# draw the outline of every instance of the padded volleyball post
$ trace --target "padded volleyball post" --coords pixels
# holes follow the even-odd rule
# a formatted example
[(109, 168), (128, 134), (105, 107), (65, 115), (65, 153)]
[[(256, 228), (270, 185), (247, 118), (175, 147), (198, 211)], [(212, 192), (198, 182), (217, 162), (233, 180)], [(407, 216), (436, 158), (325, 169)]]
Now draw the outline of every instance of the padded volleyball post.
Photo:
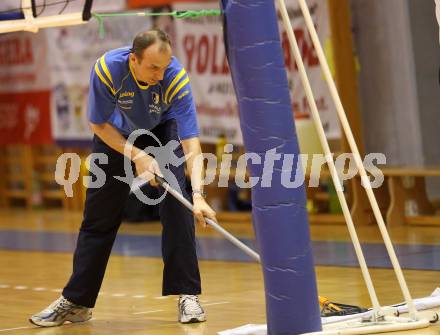
[[(284, 170), (291, 169), (290, 179), (294, 180), (298, 161), (299, 148), (296, 136), (286, 73), (278, 28), (277, 18), (273, 0), (246, 1), (242, 0), (222, 0), (221, 4), (224, 12), (224, 30), (226, 50), (239, 106), (241, 127), (246, 152), (257, 154), (261, 159), (261, 164), (248, 164), (251, 176), (259, 178), (259, 183), (252, 188), (253, 216), (254, 227), (259, 247), (264, 277), (268, 331), (269, 335), (296, 334), (321, 330), (321, 325), (313, 260), (306, 207), (306, 198), (304, 185), (296, 188), (285, 188), (280, 181)], [(282, 166), (286, 155), (294, 155), (293, 166)]]

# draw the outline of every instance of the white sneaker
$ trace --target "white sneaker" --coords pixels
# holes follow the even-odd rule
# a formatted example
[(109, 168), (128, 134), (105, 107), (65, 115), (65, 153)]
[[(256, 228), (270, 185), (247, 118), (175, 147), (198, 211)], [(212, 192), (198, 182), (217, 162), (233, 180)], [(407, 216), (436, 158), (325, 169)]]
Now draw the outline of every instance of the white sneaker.
[(202, 322), (206, 321), (206, 316), (204, 311), (199, 302), (198, 296), (194, 295), (180, 295), (178, 305), (178, 321), (184, 324), (189, 323), (193, 323)]
[(72, 303), (62, 296), (55, 301), (44, 310), (39, 313), (32, 316), (29, 320), (32, 323), (39, 326), (46, 327), (60, 326), (67, 321), (74, 323), (79, 322), (84, 322), (90, 320), (92, 316), (92, 309)]

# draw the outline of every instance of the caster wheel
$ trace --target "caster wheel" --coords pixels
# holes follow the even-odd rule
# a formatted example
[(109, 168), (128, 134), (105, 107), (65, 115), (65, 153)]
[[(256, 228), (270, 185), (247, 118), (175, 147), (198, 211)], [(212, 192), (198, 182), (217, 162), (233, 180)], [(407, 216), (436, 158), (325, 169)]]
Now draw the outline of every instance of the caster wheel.
[(433, 319), (429, 320), (431, 321), (429, 322), (433, 324), (438, 322), (439, 321), (439, 317), (438, 313), (434, 313), (434, 315)]

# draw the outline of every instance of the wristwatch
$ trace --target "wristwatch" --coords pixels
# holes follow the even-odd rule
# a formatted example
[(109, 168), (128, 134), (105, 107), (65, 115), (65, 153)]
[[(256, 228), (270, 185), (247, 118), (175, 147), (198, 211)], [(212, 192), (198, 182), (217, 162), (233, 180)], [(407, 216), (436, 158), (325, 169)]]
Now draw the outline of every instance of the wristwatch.
[(202, 190), (193, 190), (192, 193), (193, 197), (196, 193), (197, 194), (203, 197), (203, 198), (207, 198), (206, 197), (207, 194)]

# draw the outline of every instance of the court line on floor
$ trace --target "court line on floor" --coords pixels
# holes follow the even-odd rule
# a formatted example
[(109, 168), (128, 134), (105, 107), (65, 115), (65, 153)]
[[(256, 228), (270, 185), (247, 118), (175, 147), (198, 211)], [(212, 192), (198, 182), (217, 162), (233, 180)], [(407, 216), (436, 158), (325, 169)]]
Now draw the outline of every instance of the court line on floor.
[(219, 301), (221, 302), (206, 303), (202, 305), (205, 306), (211, 306), (215, 305), (228, 304), (231, 302), (227, 301)]
[[(42, 287), (31, 287), (23, 285), (18, 285), (0, 284), (0, 288), (6, 289), (7, 288), (18, 290), (32, 290), (37, 292), (41, 292), (50, 290), (52, 292), (56, 292), (58, 293), (63, 291), (59, 288), (53, 289), (49, 289)], [(107, 295), (114, 297), (129, 297), (137, 299), (150, 299), (146, 296), (141, 294), (136, 295), (132, 295), (125, 293), (115, 293), (111, 294), (104, 292), (99, 292), (98, 296)], [(214, 305), (227, 304), (231, 302), (227, 301), (224, 301), (208, 303), (208, 300), (200, 300), (201, 304), (202, 302), (204, 306), (210, 306)], [(156, 296), (151, 298), (159, 300), (163, 300), (172, 298), (172, 296)], [(173, 299), (178, 300), (178, 297)], [(161, 309), (157, 311), (162, 311)], [(150, 312), (145, 312), (148, 313)]]
[[(58, 293), (62, 292), (62, 288), (57, 288), (51, 289), (43, 287), (31, 287), (24, 285), (18, 285), (0, 284), (0, 289), (4, 289), (25, 290), (31, 290), (36, 292), (40, 292), (49, 291)], [(109, 296), (113, 297), (126, 297), (130, 296), (129, 294), (125, 293), (114, 293)], [(147, 296), (140, 294), (136, 294), (138, 295), (131, 295), (132, 298), (136, 298), (139, 299), (144, 298), (148, 298)], [(170, 297), (168, 296), (161, 296), (159, 297), (153, 297), (151, 298), (158, 299), (166, 299)], [(110, 293), (106, 292), (103, 291), (98, 293), (99, 296), (106, 295), (110, 295), (108, 294)]]
[(156, 310), (148, 311), (138, 312), (132, 313), (133, 315), (148, 314), (153, 313), (162, 312), (165, 310), (159, 309), (161, 310)]
[(28, 286), (20, 285), (16, 285), (18, 286), (14, 286), (14, 289), (19, 290), (27, 290), (28, 288)]
[(0, 329), (0, 332), (12, 331), (16, 330), (27, 329), (35, 328), (31, 326), (27, 326), (29, 327), (22, 327), (12, 328), (4, 329)]
[[(77, 238), (77, 233), (0, 229), (0, 250), (15, 251), (62, 252), (70, 253), (74, 251)], [(316, 265), (327, 266), (338, 266), (358, 268), (358, 264), (351, 241), (338, 241), (314, 240), (312, 246)], [(440, 261), (425, 256), (440, 252), (440, 244), (418, 244), (394, 243), (402, 268), (410, 270), (440, 270)], [(161, 257), (160, 248), (161, 236), (120, 234), (117, 238), (113, 250), (113, 254), (126, 257), (134, 256)], [(236, 248), (230, 248), (229, 242), (219, 237), (203, 237), (197, 240), (199, 260), (253, 262), (251, 258)], [(363, 245), (366, 251), (367, 262), (371, 268), (392, 268), (388, 258), (383, 256), (386, 251), (383, 243), (375, 242), (365, 242)], [(243, 238), (242, 242), (252, 247), (256, 247), (254, 239)]]
[(124, 293), (115, 293), (110, 296), (115, 297), (125, 297), (128, 295)]

